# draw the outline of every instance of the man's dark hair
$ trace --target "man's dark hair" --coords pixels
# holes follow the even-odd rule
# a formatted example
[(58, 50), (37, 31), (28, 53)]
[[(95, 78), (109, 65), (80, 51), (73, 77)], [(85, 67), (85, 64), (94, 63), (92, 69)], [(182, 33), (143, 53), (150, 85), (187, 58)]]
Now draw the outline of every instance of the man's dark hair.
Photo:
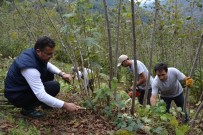
[(168, 67), (167, 64), (163, 63), (159, 63), (155, 65), (154, 69), (155, 73), (157, 71), (162, 71), (163, 70), (167, 72), (168, 71)]
[(44, 47), (48, 47), (53, 48), (55, 47), (55, 42), (50, 38), (46, 36), (44, 36), (40, 38), (36, 41), (34, 48), (34, 50), (38, 49), (42, 51), (46, 48)]

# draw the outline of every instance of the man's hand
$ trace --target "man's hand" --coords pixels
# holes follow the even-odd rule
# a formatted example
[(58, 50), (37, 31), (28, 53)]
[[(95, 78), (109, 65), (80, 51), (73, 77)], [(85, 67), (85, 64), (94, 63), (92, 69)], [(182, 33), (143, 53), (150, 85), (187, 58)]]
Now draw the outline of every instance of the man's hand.
[(68, 74), (64, 74), (62, 78), (69, 83), (70, 83), (73, 78), (72, 79), (72, 75)]
[(187, 78), (186, 81), (186, 86), (190, 88), (191, 87), (193, 86), (193, 79), (191, 78)]
[[(141, 93), (139, 93), (141, 92), (136, 90), (135, 95), (135, 97), (139, 97)], [(131, 91), (127, 94), (132, 98), (133, 96), (133, 91)]]
[(60, 72), (59, 74), (66, 82), (70, 83), (73, 78), (74, 77), (70, 74), (66, 74), (65, 72)]
[(74, 104), (75, 103), (70, 103), (64, 102), (63, 108), (68, 111), (70, 112), (77, 111), (79, 111), (77, 110), (81, 107)]
[(152, 95), (150, 99), (150, 102), (153, 107), (156, 103), (156, 96), (154, 95)]

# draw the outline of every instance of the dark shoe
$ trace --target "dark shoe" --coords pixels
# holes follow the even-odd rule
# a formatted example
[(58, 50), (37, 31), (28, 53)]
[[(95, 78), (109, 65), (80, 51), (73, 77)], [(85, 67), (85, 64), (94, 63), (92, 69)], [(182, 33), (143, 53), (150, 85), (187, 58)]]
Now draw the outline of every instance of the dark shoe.
[(40, 118), (44, 117), (44, 113), (37, 111), (34, 109), (29, 110), (23, 109), (21, 110), (21, 114), (29, 117), (36, 118)]
[(184, 113), (186, 114), (182, 116), (183, 118), (182, 117), (182, 122), (183, 124), (187, 124), (189, 121), (189, 119), (187, 113)]
[(187, 124), (189, 121), (189, 119), (188, 118), (184, 118), (183, 122), (182, 120), (183, 124)]

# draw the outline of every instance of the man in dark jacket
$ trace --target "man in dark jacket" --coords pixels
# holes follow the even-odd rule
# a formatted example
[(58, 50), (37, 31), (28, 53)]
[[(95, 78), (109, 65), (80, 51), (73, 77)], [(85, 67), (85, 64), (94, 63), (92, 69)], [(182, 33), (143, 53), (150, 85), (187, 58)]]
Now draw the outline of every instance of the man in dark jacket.
[(60, 86), (58, 82), (54, 80), (54, 74), (56, 74), (66, 81), (70, 82), (72, 79), (71, 75), (63, 72), (54, 65), (49, 62), (49, 61), (53, 56), (55, 48), (55, 42), (48, 37), (44, 36), (44, 37), (39, 38), (35, 44), (34, 48), (27, 49), (23, 52), (14, 60), (9, 69), (5, 81), (5, 90), (4, 95), (14, 106), (22, 108), (21, 114), (28, 116), (37, 118), (45, 116), (42, 112), (36, 111), (36, 107), (40, 105), (47, 106), (54, 108), (63, 108), (70, 112), (78, 110), (80, 107), (72, 103), (68, 103), (54, 97), (60, 92)]

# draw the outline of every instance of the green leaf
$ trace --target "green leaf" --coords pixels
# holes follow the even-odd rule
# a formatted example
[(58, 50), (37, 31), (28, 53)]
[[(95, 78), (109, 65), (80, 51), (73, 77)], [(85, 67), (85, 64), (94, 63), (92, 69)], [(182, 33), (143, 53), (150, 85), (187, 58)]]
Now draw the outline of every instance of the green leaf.
[(121, 128), (125, 128), (127, 126), (126, 122), (122, 122)]
[(169, 0), (170, 3), (174, 2), (172, 1), (174, 0)]
[(175, 129), (176, 135), (184, 135), (184, 133), (179, 129)]
[(60, 32), (66, 33), (68, 31), (68, 27), (70, 26), (66, 25), (60, 29)]
[(158, 127), (152, 131), (155, 133), (160, 134), (161, 134), (163, 129), (162, 127)]
[(133, 126), (128, 126), (126, 129), (129, 131), (133, 131)]
[(80, 32), (81, 28), (82, 27), (79, 27), (73, 31), (73, 33), (77, 33)]
[(151, 119), (147, 118), (148, 117), (143, 117), (142, 120), (146, 123), (151, 123), (152, 122)]
[(123, 113), (118, 113), (117, 117), (122, 117)]
[(121, 129), (122, 123), (118, 123), (117, 126), (118, 130), (120, 127)]
[(202, 8), (202, 5), (201, 0), (199, 0), (197, 3), (197, 7)]
[[(99, 39), (101, 35), (100, 33), (95, 31), (95, 32), (92, 33), (93, 37), (97, 39)], [(91, 29), (91, 31), (92, 31), (92, 30)]]
[(177, 119), (173, 117), (170, 121), (170, 124), (175, 127), (178, 127), (178, 123)]
[(199, 102), (194, 105), (199, 106), (201, 103), (201, 101), (197, 101)]
[(68, 18), (72, 17), (76, 15), (75, 13), (68, 13), (70, 14), (65, 14), (61, 17)]
[(90, 46), (97, 46), (100, 47), (96, 44), (98, 44), (95, 38), (89, 37), (85, 38), (84, 41), (85, 45)]
[(118, 82), (117, 78), (114, 77), (111, 82), (112, 89), (115, 90), (117, 87), (117, 82)]
[(167, 115), (164, 114), (160, 116), (160, 119), (164, 121), (167, 121), (168, 117), (167, 119)]
[(184, 134), (188, 132), (190, 128), (189, 127), (188, 125), (183, 125), (179, 127), (179, 130)]
[(135, 23), (137, 26), (141, 24), (141, 23), (138, 19)]
[(190, 20), (192, 17), (191, 16), (187, 16), (186, 19), (186, 20)]

